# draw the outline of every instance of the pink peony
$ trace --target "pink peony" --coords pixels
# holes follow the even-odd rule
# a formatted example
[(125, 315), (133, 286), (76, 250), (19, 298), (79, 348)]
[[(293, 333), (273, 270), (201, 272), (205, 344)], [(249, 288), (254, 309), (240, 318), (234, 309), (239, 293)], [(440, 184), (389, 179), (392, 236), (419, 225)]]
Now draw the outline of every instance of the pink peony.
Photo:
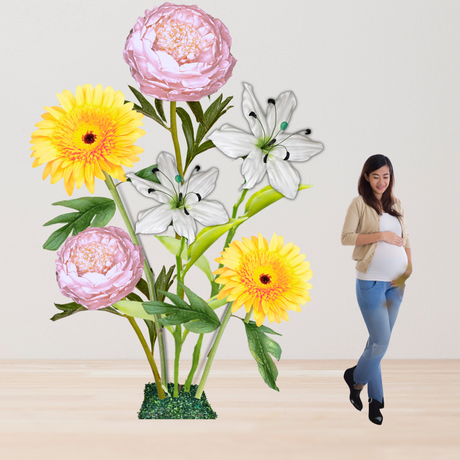
[(127, 39), (123, 55), (124, 59), (130, 66), (132, 75), (143, 93), (159, 99), (173, 101), (198, 101), (203, 97), (217, 91), (230, 77), (236, 61), (230, 52), (231, 40), (228, 29), (219, 19), (214, 18), (195, 5), (190, 6), (166, 3), (150, 11), (145, 10), (145, 17), (139, 17)]
[(102, 308), (113, 304), (132, 292), (142, 274), (144, 259), (142, 248), (133, 244), (128, 233), (118, 227), (94, 228), (90, 227), (80, 233), (67, 239), (60, 251), (56, 252), (59, 258), (56, 262), (57, 278), (59, 287), (63, 295), (84, 306), (91, 310)]

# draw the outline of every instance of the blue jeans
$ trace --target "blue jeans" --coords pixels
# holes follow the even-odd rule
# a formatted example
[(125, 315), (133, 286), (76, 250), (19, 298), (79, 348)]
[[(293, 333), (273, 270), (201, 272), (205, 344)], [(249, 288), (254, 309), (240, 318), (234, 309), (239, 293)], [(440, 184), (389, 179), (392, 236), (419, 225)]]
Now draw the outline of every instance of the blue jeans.
[(362, 280), (356, 279), (356, 291), (358, 303), (369, 333), (369, 337), (364, 351), (358, 362), (353, 375), (354, 383), (368, 384), (368, 397), (383, 402), (383, 389), (380, 363), (388, 347), (392, 330), (397, 317), (404, 292), (404, 285), (399, 287), (393, 287), (390, 282)]

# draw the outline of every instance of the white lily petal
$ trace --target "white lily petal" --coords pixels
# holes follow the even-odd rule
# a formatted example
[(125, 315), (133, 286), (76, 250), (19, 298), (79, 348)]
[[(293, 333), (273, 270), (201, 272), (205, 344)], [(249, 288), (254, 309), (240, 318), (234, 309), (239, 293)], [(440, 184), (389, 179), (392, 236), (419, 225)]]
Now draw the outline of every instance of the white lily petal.
[[(161, 203), (168, 203), (175, 192), (169, 188), (155, 182), (149, 181), (145, 179), (140, 178), (133, 173), (127, 173), (126, 176), (130, 179), (132, 184), (134, 185), (138, 192), (147, 197), (152, 198)], [(155, 192), (148, 192), (153, 189)]]
[(144, 211), (139, 212), (138, 217), (138, 221), (142, 220), (152, 209), (153, 208), (150, 208)]
[(276, 146), (270, 151), (270, 155), (275, 157), (281, 160), (285, 160), (287, 156), (289, 159), (291, 155), (287, 155), (288, 151), (285, 147), (281, 146)]
[(157, 158), (157, 166), (160, 171), (157, 176), (163, 186), (175, 189), (177, 185), (175, 178), (179, 173), (178, 172), (176, 162), (173, 156), (166, 152), (161, 152)]
[(241, 168), (241, 172), (247, 182), (243, 186), (243, 188), (250, 189), (254, 187), (258, 183), (261, 181), (267, 170), (267, 164), (263, 162), (264, 155), (261, 149), (255, 147), (244, 161)]
[(188, 181), (184, 184), (182, 188), (188, 193), (192, 193), (199, 194), (201, 198), (203, 198), (210, 194), (214, 189), (219, 172), (218, 169), (213, 167), (206, 171), (196, 173), (192, 175)]
[(155, 234), (164, 232), (170, 224), (172, 220), (173, 216), (173, 211), (168, 204), (162, 204), (162, 205), (152, 208), (139, 214), (139, 219), (136, 225), (136, 233), (147, 234)]
[[(244, 87), (242, 105), (243, 113), (247, 120), (249, 124), (251, 130), (254, 135), (257, 139), (264, 137), (268, 137), (270, 133), (267, 121), (265, 115), (260, 106), (253, 92), (252, 86), (246, 83), (243, 83)], [(257, 119), (248, 115), (252, 112), (256, 113)]]
[(267, 167), (270, 185), (286, 197), (292, 199), (296, 196), (300, 182), (300, 177), (296, 170), (290, 165), (288, 161), (281, 160), (274, 156), (272, 158), (268, 158)]
[[(277, 105), (269, 104), (267, 112), (267, 121), (271, 131), (270, 132), (274, 131), (275, 136), (280, 130), (280, 126), (283, 121), (289, 123), (292, 113), (296, 106), (296, 99), (294, 93), (290, 91), (282, 93), (276, 100), (275, 103)], [(283, 132), (284, 130), (280, 131)]]
[(284, 134), (278, 137), (278, 143), (281, 142), (285, 146), (287, 150), (290, 154), (289, 161), (295, 161), (299, 162), (308, 160), (314, 155), (322, 151), (324, 147), (322, 143), (311, 141), (307, 136), (300, 134), (295, 134), (290, 136), (286, 134)]
[(257, 141), (257, 139), (251, 134), (250, 134), (226, 124), (219, 130), (214, 131), (208, 138), (213, 141), (217, 148), (223, 152), (223, 153), (232, 158), (238, 158), (242, 156), (246, 156), (254, 147)]
[(204, 201), (197, 202), (187, 206), (187, 210), (193, 218), (202, 224), (206, 226), (219, 225), (228, 222), (229, 218), (227, 213), (222, 204), (216, 201), (210, 200), (202, 200)]
[(195, 239), (197, 231), (195, 220), (189, 215), (187, 216), (184, 211), (177, 209), (172, 210), (173, 227), (177, 234), (186, 238), (187, 238), (189, 244), (191, 244)]

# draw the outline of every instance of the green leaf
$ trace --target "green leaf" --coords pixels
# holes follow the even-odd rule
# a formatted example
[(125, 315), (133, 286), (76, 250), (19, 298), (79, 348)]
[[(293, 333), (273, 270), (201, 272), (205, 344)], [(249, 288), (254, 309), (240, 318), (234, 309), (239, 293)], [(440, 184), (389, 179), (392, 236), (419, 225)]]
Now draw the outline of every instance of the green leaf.
[(125, 315), (121, 315), (116, 309), (111, 306), (106, 307), (95, 310), (98, 311), (103, 311), (114, 314), (118, 316), (123, 316)]
[[(155, 235), (157, 239), (161, 242), (170, 253), (177, 256), (180, 250), (181, 240), (172, 237), (166, 236), (159, 236)], [(194, 264), (204, 272), (210, 282), (214, 280), (208, 259), (203, 255), (198, 258)], [(188, 257), (187, 255), (188, 251), (187, 247), (184, 247), (181, 255), (181, 259), (187, 261)]]
[(173, 305), (158, 301), (154, 302), (144, 302), (143, 305), (146, 312), (150, 314), (165, 314), (169, 315), (160, 319), (161, 323), (166, 326), (181, 324), (191, 332), (198, 333), (205, 333), (212, 332), (220, 326), (220, 322), (217, 316), (205, 301), (181, 283), (179, 283), (184, 290), (190, 303), (190, 305), (178, 296), (168, 292), (162, 292), (167, 298), (173, 302)]
[(259, 371), (263, 379), (269, 387), (279, 392), (279, 389), (276, 385), (276, 380), (278, 375), (278, 371), (275, 364), (270, 356), (271, 355), (279, 361), (281, 354), (281, 346), (265, 334), (267, 333), (280, 335), (269, 328), (264, 326), (257, 327), (257, 325), (253, 320), (245, 324), (243, 320), (247, 336), (249, 349), (251, 353), (257, 362)]
[(218, 300), (216, 297), (215, 299), (208, 302), (208, 305), (214, 310), (228, 303), (227, 297), (223, 298), (225, 299)]
[(155, 107), (159, 115), (162, 119), (165, 123), (166, 121), (166, 119), (163, 107), (163, 100), (159, 99), (155, 99)]
[(79, 312), (83, 311), (87, 311), (89, 310), (85, 307), (74, 302), (70, 302), (72, 303), (64, 304), (54, 304), (58, 309), (62, 311), (62, 313), (55, 314), (52, 318), (49, 318), (53, 321), (56, 321), (72, 315)]
[(154, 120), (163, 126), (165, 126), (163, 122), (156, 112), (154, 108), (148, 100), (144, 96), (141, 92), (131, 86), (128, 85), (130, 89), (136, 97), (142, 106), (140, 107), (134, 103), (134, 109), (142, 113), (146, 116)]
[(190, 303), (191, 308), (203, 312), (208, 318), (202, 319), (184, 324), (184, 327), (190, 331), (190, 332), (201, 333), (211, 332), (217, 329), (221, 324), (218, 318), (213, 309), (208, 305), (206, 301), (201, 298), (183, 284), (179, 283), (183, 289)]
[(220, 117), (224, 115), (231, 107), (227, 107), (233, 97), (232, 96), (227, 98), (222, 102), (223, 96), (222, 93), (207, 109), (204, 114), (206, 128), (201, 123), (197, 130), (196, 143), (199, 144), (206, 134)]
[[(196, 138), (194, 142), (194, 148), (188, 151), (185, 163), (185, 168), (186, 170), (196, 156), (205, 151), (215, 146), (211, 141), (207, 141), (200, 145), (203, 139), (217, 120), (227, 112), (232, 106), (227, 106), (233, 97), (229, 97), (222, 102), (223, 96), (219, 95), (215, 101), (211, 103), (203, 115), (204, 119), (204, 123), (200, 123), (197, 129)], [(201, 113), (198, 113), (200, 109), (197, 108), (198, 106), (191, 107), (194, 112), (195, 116), (201, 117)]]
[[(155, 168), (157, 168), (157, 164), (154, 164), (135, 173), (135, 175), (139, 177), (156, 183), (160, 183), (156, 173), (151, 172)], [(131, 182), (131, 178), (127, 178), (127, 181)]]
[(187, 103), (195, 116), (197, 123), (202, 124), (206, 127), (206, 124), (204, 115), (203, 110), (199, 101), (188, 101)]
[(205, 227), (198, 233), (194, 242), (190, 246), (188, 250), (188, 255), (189, 261), (186, 266), (192, 266), (214, 242), (232, 228), (239, 225), (248, 219), (248, 217), (244, 216), (236, 219), (230, 219), (228, 223), (220, 225)]
[(104, 227), (111, 219), (115, 213), (116, 209), (114, 201), (110, 199), (101, 197), (84, 197), (76, 199), (57, 202), (52, 204), (74, 209), (79, 212), (69, 213), (59, 216), (44, 224), (44, 226), (68, 222), (67, 224), (51, 234), (43, 246), (44, 249), (51, 250), (57, 250), (64, 242), (71, 232), (75, 235), (89, 227)]
[(147, 282), (142, 278), (141, 277), (136, 285), (136, 289), (137, 289), (148, 299), (150, 299), (149, 293), (148, 286)]
[[(284, 197), (284, 195), (274, 189), (270, 185), (263, 188), (257, 192), (252, 195), (247, 202), (245, 208), (245, 212), (244, 216), (251, 217), (266, 207), (274, 203)], [(312, 187), (312, 185), (308, 185), (300, 184), (298, 190), (300, 191)]]
[(143, 303), (134, 301), (125, 300), (121, 300), (113, 305), (116, 309), (129, 316), (146, 320), (154, 321), (154, 316), (146, 312), (146, 311), (143, 307)]
[(195, 152), (195, 156), (205, 151), (215, 147), (215, 145), (211, 140), (207, 140), (197, 148), (196, 148)]
[[(57, 308), (63, 312), (59, 313), (50, 318), (52, 321), (56, 321), (72, 315), (79, 312), (84, 311), (89, 311), (89, 309), (81, 305), (73, 302), (66, 304), (55, 304), (56, 308)], [(114, 308), (109, 306), (110, 307), (106, 307), (95, 310), (98, 311), (103, 311), (111, 313), (120, 316), (120, 315)]]
[(167, 273), (164, 265), (155, 282), (156, 297), (158, 301), (163, 301), (165, 296), (160, 291), (169, 291), (169, 289), (173, 283), (175, 278), (175, 274), (173, 277), (173, 275), (175, 268), (175, 264), (169, 268)]
[(141, 297), (136, 294), (132, 292), (126, 296), (128, 300), (132, 301), (141, 302), (143, 301)]
[(144, 319), (144, 321), (148, 329), (150, 342), (151, 350), (153, 354), (154, 346), (157, 335), (155, 325), (153, 321)]
[(190, 117), (186, 110), (180, 107), (177, 107), (176, 110), (177, 113), (181, 119), (182, 123), (182, 128), (186, 139), (187, 145), (187, 160), (189, 157), (193, 157), (194, 147), (195, 146), (194, 141), (194, 130), (192, 122)]

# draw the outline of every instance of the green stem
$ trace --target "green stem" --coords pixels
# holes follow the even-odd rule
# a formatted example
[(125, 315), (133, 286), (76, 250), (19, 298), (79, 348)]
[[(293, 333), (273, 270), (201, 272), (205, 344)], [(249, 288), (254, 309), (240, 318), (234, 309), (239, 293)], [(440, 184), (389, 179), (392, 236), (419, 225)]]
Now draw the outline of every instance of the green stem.
[[(174, 336), (175, 348), (174, 373), (174, 392), (173, 396), (178, 397), (179, 393), (178, 389), (179, 371), (179, 363), (180, 355), (184, 339), (182, 337), (182, 328), (180, 324), (175, 326)], [(185, 243), (185, 237), (181, 237), (181, 242), (179, 252), (176, 258), (177, 287), (177, 295), (183, 299), (184, 294), (183, 290), (179, 283), (183, 281), (181, 270), (182, 270), (182, 262), (181, 255), (183, 251)], [(184, 330), (185, 337), (186, 335)]]
[[(122, 201), (111, 176), (104, 171), (105, 181), (107, 186), (115, 202), (133, 242), (142, 247), (135, 233)], [(158, 320), (159, 316), (154, 314), (155, 320), (155, 325), (160, 352), (161, 372), (162, 382), (167, 391), (167, 374), (163, 328)], [(150, 300), (157, 300), (156, 296), (154, 276), (146, 257), (144, 257), (144, 271), (148, 287)], [(144, 256), (145, 256), (145, 251), (143, 248)]]
[(159, 399), (165, 399), (165, 394), (161, 384), (161, 379), (156, 365), (147, 343), (134, 318), (126, 315), (126, 317), (132, 326), (136, 333), (140, 341), (153, 372), (154, 378), (158, 393)]
[(248, 311), (244, 319), (244, 323), (246, 323), (246, 325), (249, 321), (253, 312), (253, 307), (251, 307), (249, 313)]
[(178, 137), (177, 129), (176, 110), (176, 102), (171, 100), (170, 105), (170, 130), (172, 137), (174, 146), (177, 168), (179, 173), (182, 179), (184, 174), (182, 165), (182, 161), (179, 142)]
[[(243, 202), (248, 191), (248, 189), (243, 189), (242, 193), (233, 207), (232, 218), (236, 218), (238, 211), (238, 209), (242, 202)], [(233, 239), (234, 236), (238, 227), (239, 226), (235, 226), (228, 231), (227, 237), (224, 246), (223, 251), (227, 248)], [(220, 285), (213, 281), (211, 284), (211, 297), (215, 296), (220, 291)], [(224, 264), (219, 264), (218, 269), (222, 268)], [(220, 275), (216, 275), (216, 279), (217, 277)]]
[(216, 352), (222, 336), (228, 322), (231, 316), (232, 310), (232, 306), (233, 302), (229, 302), (226, 312), (219, 330), (209, 354), (206, 364), (195, 398), (200, 399), (204, 389)]
[(233, 207), (232, 218), (236, 218), (238, 210), (239, 207), (244, 200), (246, 195), (248, 191), (248, 189), (243, 189), (243, 190), (239, 198)]
[(197, 368), (199, 363), (200, 355), (204, 334), (199, 334), (199, 337), (196, 344), (194, 348), (192, 364), (192, 367), (190, 371), (184, 386), (184, 391), (186, 392), (190, 392), (190, 388)]
[(174, 391), (173, 396), (178, 398), (179, 394), (178, 388), (179, 378), (179, 362), (182, 345), (181, 330), (182, 328), (180, 324), (176, 326), (174, 334), (175, 348), (174, 372)]
[(177, 284), (177, 295), (183, 298), (183, 293), (182, 289), (179, 284), (179, 282), (183, 283), (183, 279), (185, 275), (185, 271), (183, 274), (182, 271), (182, 262), (181, 255), (184, 249), (185, 243), (185, 237), (181, 237), (181, 242), (179, 252), (177, 256), (176, 257), (176, 262)]
[[(191, 370), (188, 377), (185, 386), (184, 391), (190, 392), (190, 387), (192, 383), (195, 372), (199, 363), (200, 355), (204, 334), (200, 334), (196, 344), (194, 348), (192, 366)], [(185, 329), (181, 339), (184, 344), (185, 339), (188, 335), (189, 331)], [(216, 295), (207, 300), (208, 304), (217, 299), (217, 295)], [(218, 304), (218, 306), (212, 306), (213, 311), (226, 303), (225, 301), (223, 304)]]

